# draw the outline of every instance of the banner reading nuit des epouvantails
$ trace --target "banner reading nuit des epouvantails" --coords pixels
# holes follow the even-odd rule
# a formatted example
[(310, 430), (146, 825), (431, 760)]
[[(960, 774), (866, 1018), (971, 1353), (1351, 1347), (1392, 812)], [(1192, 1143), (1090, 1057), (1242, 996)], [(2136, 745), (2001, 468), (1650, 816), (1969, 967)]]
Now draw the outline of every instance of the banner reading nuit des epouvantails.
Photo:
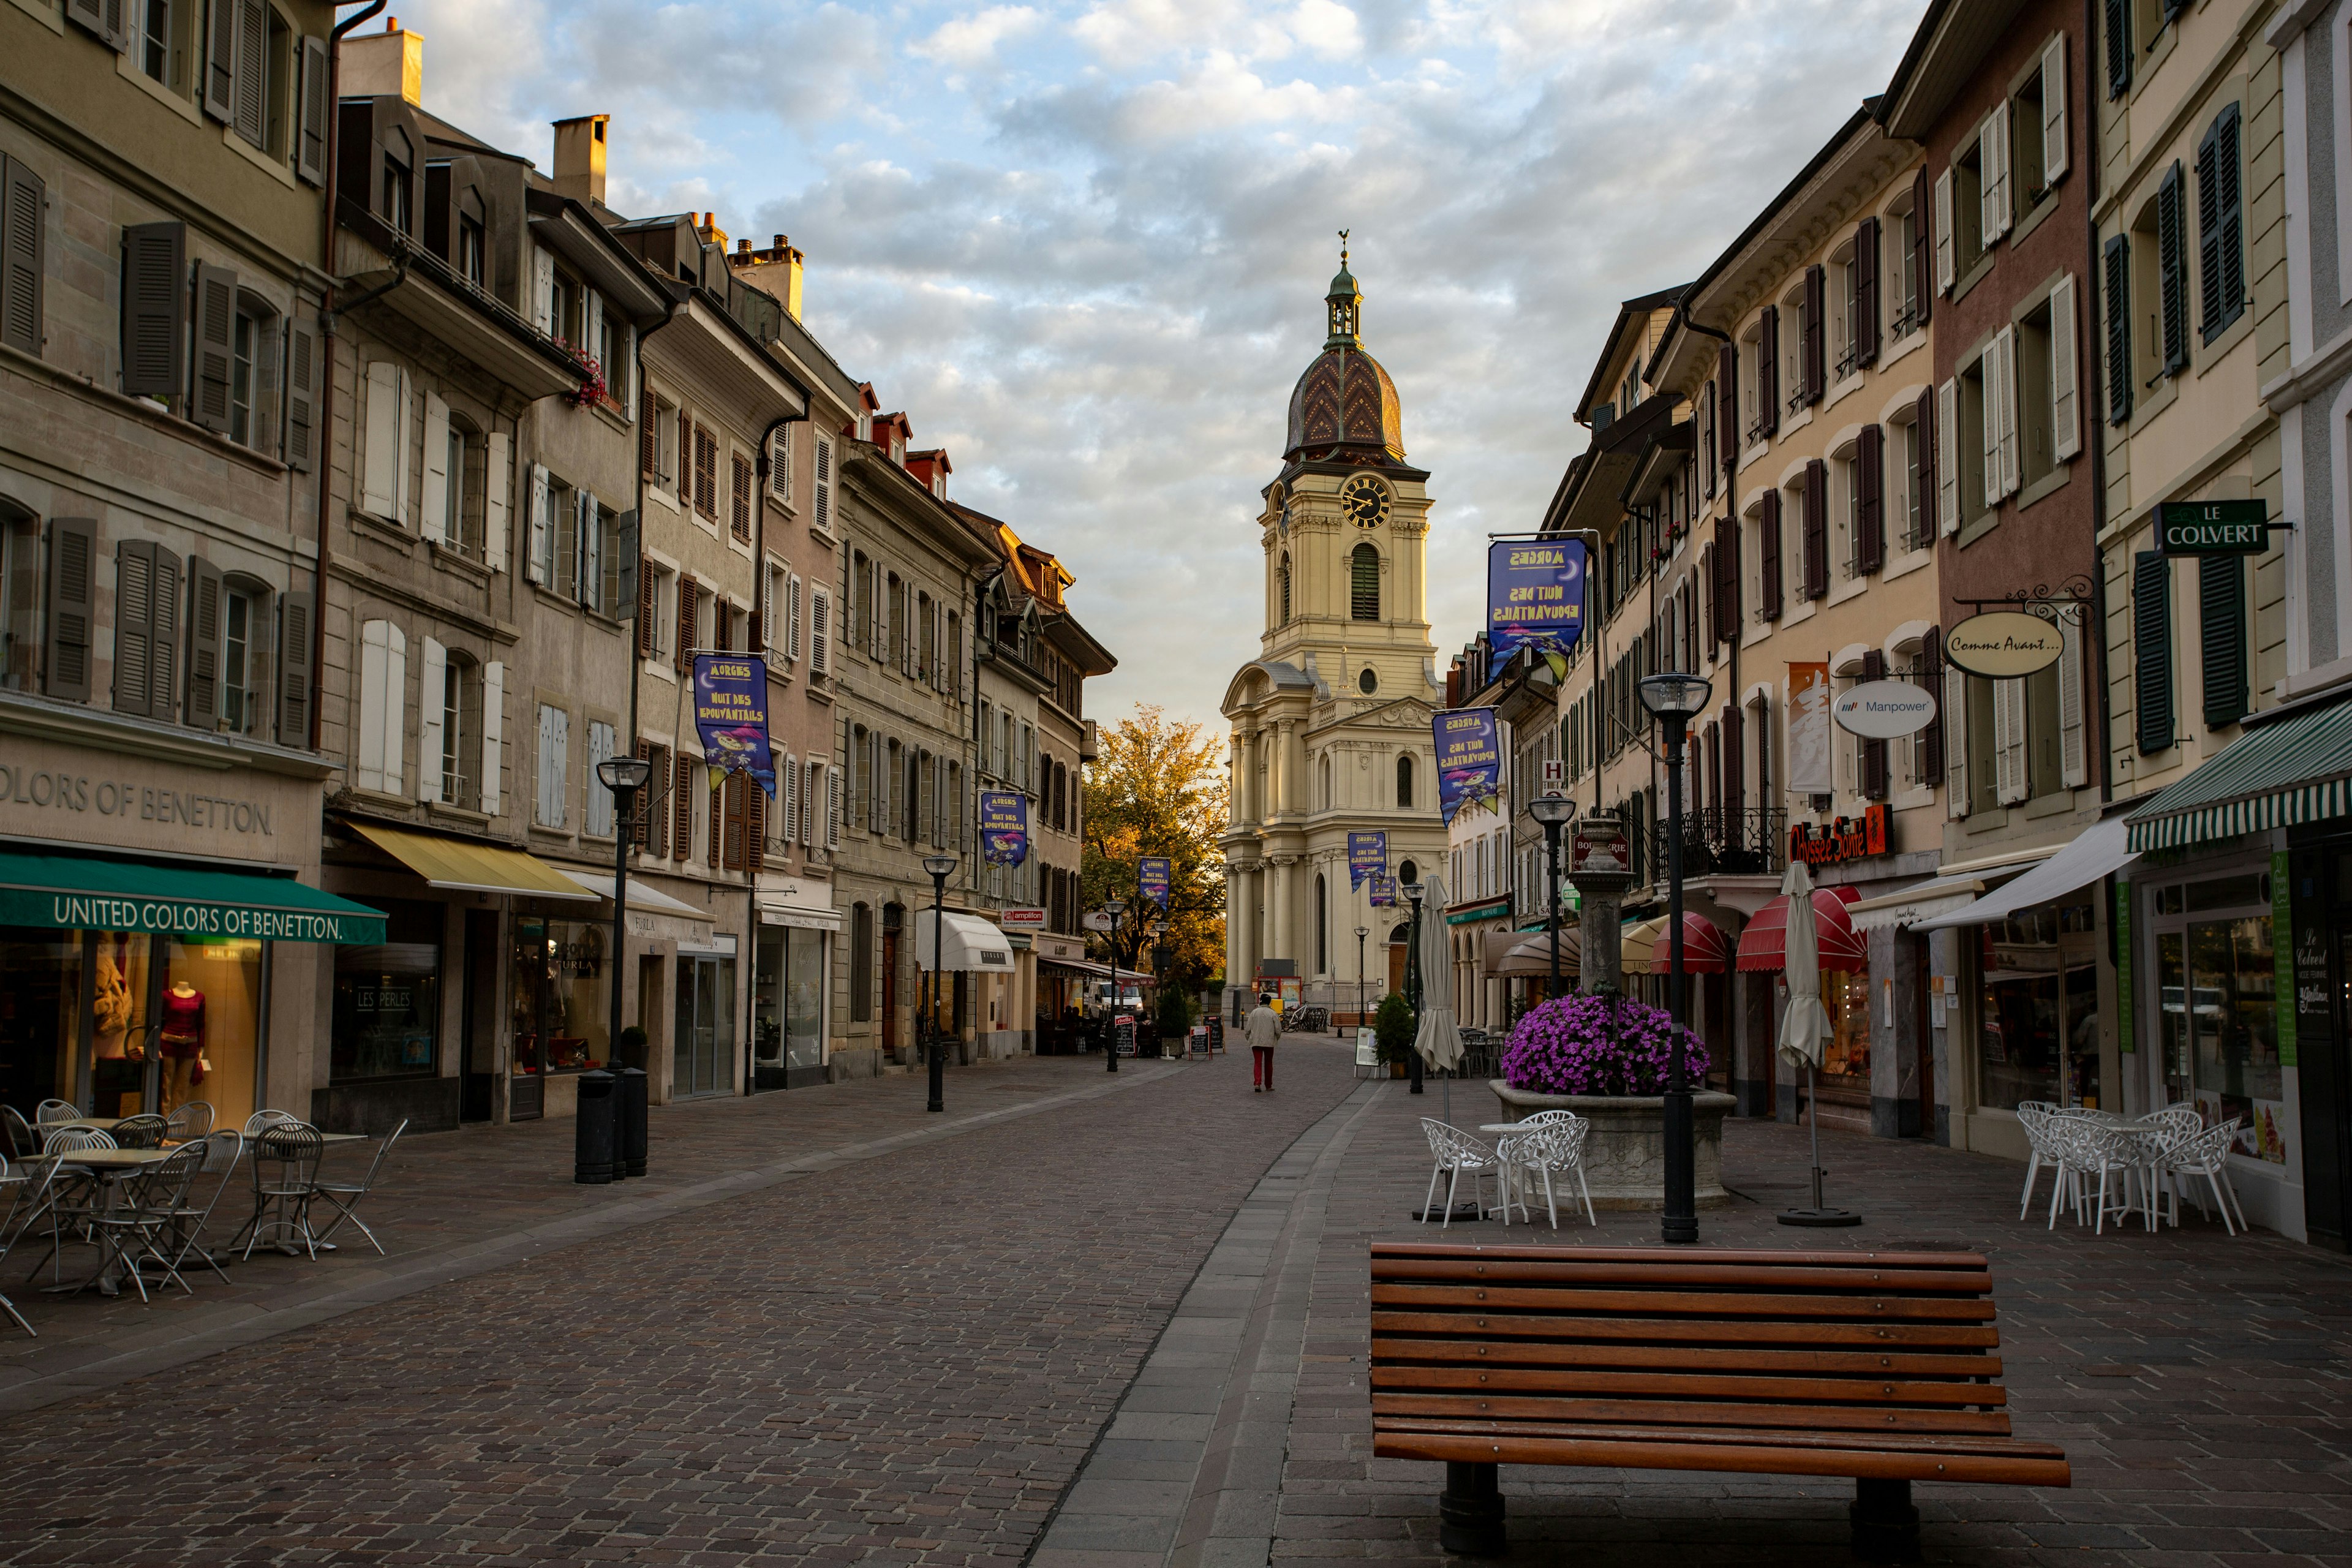
[(695, 722), (707, 765), (722, 772), (748, 773), (771, 798), (777, 793), (765, 707), (768, 675), (764, 660), (738, 654), (704, 653), (694, 656), (693, 696)]
[(1496, 713), (1491, 708), (1439, 710), (1433, 719), (1441, 811), (1448, 825), (1465, 805), (1481, 805), (1499, 809), (1502, 763)]

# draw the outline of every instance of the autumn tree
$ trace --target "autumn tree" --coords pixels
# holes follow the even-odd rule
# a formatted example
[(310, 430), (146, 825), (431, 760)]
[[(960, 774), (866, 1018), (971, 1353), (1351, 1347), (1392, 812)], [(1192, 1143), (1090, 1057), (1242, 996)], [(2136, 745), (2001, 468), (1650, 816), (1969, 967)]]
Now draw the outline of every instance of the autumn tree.
[(1151, 942), (1139, 931), (1137, 870), (1144, 857), (1167, 857), (1171, 862), (1170, 930), (1163, 939), (1173, 950), (1168, 973), (1172, 982), (1192, 989), (1223, 973), (1224, 954), (1224, 886), (1219, 838), (1228, 821), (1228, 784), (1218, 742), (1199, 722), (1171, 720), (1159, 706), (1141, 705), (1133, 715), (1099, 731), (1097, 757), (1084, 769), (1083, 896), (1090, 911), (1117, 898), (1128, 906), (1119, 920), (1116, 954), (1100, 932), (1093, 935), (1097, 958), (1119, 960), (1150, 970)]

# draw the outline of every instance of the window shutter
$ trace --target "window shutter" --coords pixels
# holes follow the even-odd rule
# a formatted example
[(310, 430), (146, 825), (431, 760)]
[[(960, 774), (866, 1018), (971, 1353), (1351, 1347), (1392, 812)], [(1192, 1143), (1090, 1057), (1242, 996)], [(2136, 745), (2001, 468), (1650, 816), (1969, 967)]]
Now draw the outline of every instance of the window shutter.
[(1913, 456), (1918, 468), (1917, 487), (1920, 513), (1918, 539), (1906, 539), (1906, 547), (1933, 543), (1938, 532), (1940, 431), (1937, 390), (1932, 386), (1922, 390), (1916, 403), (1912, 438)]
[(2237, 556), (2207, 556), (2200, 559), (2200, 620), (2204, 723), (2210, 729), (2239, 723), (2248, 710), (2247, 635), (2243, 568)]
[(2105, 0), (2103, 11), (2108, 90), (2111, 100), (2120, 97), (2131, 87), (2133, 55), (2129, 34), (2129, 0)]
[(205, 28), (206, 44), (202, 109), (206, 117), (226, 123), (234, 118), (236, 100), (237, 15), (235, 5), (224, 0), (210, 6), (208, 26)]
[(448, 405), (437, 395), (428, 391), (425, 396), (423, 454), (423, 478), (420, 498), (419, 527), (422, 538), (436, 544), (446, 544), (444, 521), (446, 506), (448, 479), (446, 457), (449, 428)]
[(2182, 166), (2176, 161), (2166, 173), (2158, 192), (2158, 222), (2159, 252), (2161, 344), (2164, 372), (2172, 374), (2187, 364), (2186, 241)]
[(118, 545), (115, 601), (115, 647), (113, 665), (113, 709), (119, 712), (143, 716), (150, 714), (152, 699), (152, 624), (154, 610), (154, 545), (145, 541), (126, 541)]
[(584, 489), (575, 491), (578, 546), (575, 554), (578, 569), (573, 596), (584, 607), (600, 611), (604, 608), (602, 599), (604, 570), (604, 538), (599, 503), (593, 494)]
[(2248, 304), (2244, 266), (2243, 210), (2242, 142), (2242, 118), (2240, 104), (2232, 103), (2223, 111), (2218, 142), (2221, 219), (2221, 274), (2225, 315), (2224, 325), (2237, 320)]
[(2222, 281), (2220, 160), (2217, 155), (2218, 134), (2221, 123), (2219, 120), (2203, 133), (2197, 153), (2197, 195), (2199, 217), (2200, 333), (2210, 342), (2225, 309)]
[(192, 413), (196, 424), (224, 435), (230, 429), (236, 273), (200, 262), (195, 269), (195, 382)]
[(1740, 435), (1737, 405), (1737, 347), (1727, 342), (1719, 347), (1716, 384), (1717, 460), (1727, 472), (1737, 464), (1740, 447)]
[(1802, 500), (1802, 597), (1820, 598), (1827, 593), (1829, 578), (1827, 467), (1821, 459), (1809, 459), (1804, 469)]
[(813, 527), (828, 532), (832, 527), (834, 476), (834, 451), (832, 438), (819, 435), (814, 441), (814, 473)]
[(418, 799), (430, 804), (443, 800), (442, 773), (445, 718), (443, 701), (446, 674), (446, 648), (429, 636), (423, 640), (420, 687), (420, 733)]
[(832, 638), (831, 626), (833, 601), (830, 588), (821, 584), (811, 588), (810, 655), (812, 679), (823, 679), (831, 677)]
[(1875, 364), (1881, 343), (1880, 268), (1881, 265), (1881, 221), (1874, 216), (1864, 219), (1858, 226), (1854, 243), (1855, 334), (1855, 362), (1858, 367)]
[(693, 858), (691, 844), (696, 761), (681, 752), (676, 757), (673, 764), (671, 839), (671, 858), (682, 864)]
[[(591, 289), (583, 290), (583, 340), (578, 348), (581, 354), (596, 360), (600, 370), (605, 369), (602, 363), (604, 304), (601, 292)], [(605, 377), (608, 394), (614, 382), (608, 374)]]
[(2135, 553), (2133, 584), (2134, 644), (2134, 692), (2137, 749), (2144, 753), (2159, 752), (2172, 746), (2174, 727), (2169, 609), (2170, 560), (2160, 552), (2142, 552)]
[[(1874, 801), (1886, 799), (1889, 794), (1888, 742), (1882, 739), (1863, 739), (1860, 742), (1860, 792), (1864, 797)], [(1884, 655), (1877, 649), (1869, 649), (1864, 654), (1862, 678), (1864, 682), (1874, 682), (1885, 679), (1886, 669)]]
[(0, 341), (28, 354), (41, 353), (44, 335), (45, 184), (30, 168), (16, 158), (0, 158)]
[(266, 105), (268, 9), (264, 0), (212, 0), (215, 8), (233, 7), (236, 14), (234, 111), (233, 127), (237, 134), (257, 148), (266, 142)]
[(1778, 432), (1780, 393), (1778, 378), (1780, 363), (1779, 331), (1779, 310), (1777, 306), (1767, 306), (1760, 316), (1757, 380), (1759, 397), (1759, 433), (1767, 437)]
[(2107, 415), (2111, 424), (2122, 424), (2129, 418), (2133, 406), (2134, 385), (2131, 355), (2131, 323), (2129, 310), (2128, 237), (2119, 234), (2107, 238), (2104, 249)]
[(1706, 584), (1705, 642), (1709, 648), (1721, 641), (1720, 628), (1721, 621), (1717, 587), (1717, 550), (1715, 544), (1710, 543), (1703, 549), (1698, 565), (1698, 574)]
[(731, 533), (737, 541), (748, 543), (751, 539), (751, 503), (754, 476), (751, 462), (740, 455), (730, 454), (730, 497)]
[(659, 433), (657, 426), (656, 399), (650, 388), (641, 387), (638, 397), (639, 453), (641, 472), (649, 478), (658, 478)]
[(732, 827), (726, 804), (727, 787), (732, 780), (714, 771), (709, 774), (708, 827), (706, 856), (709, 868), (715, 871), (722, 869), (722, 851)]
[(1827, 383), (1826, 341), (1826, 268), (1818, 263), (1805, 269), (1802, 338), (1801, 342), (1804, 399), (1809, 405), (1819, 402), (1824, 395)]
[(2062, 779), (2065, 788), (2079, 788), (2087, 782), (2087, 756), (2083, 661), (2082, 612), (2080, 605), (2065, 605), (2059, 611), (2062, 648), (2058, 682)]
[(384, 627), (384, 693), (381, 745), (383, 788), (386, 794), (402, 794), (404, 782), (404, 746), (406, 678), (406, 639), (399, 626), (388, 623), (377, 623)]
[(791, 508), (791, 426), (778, 429), (772, 441), (769, 458), (769, 489), (772, 498), (787, 508)]
[(695, 578), (689, 574), (681, 574), (677, 596), (677, 617), (674, 665), (682, 673), (690, 668), (697, 628), (697, 604), (698, 586)]
[(1936, 699), (1936, 713), (1920, 733), (1920, 781), (1933, 788), (1941, 779), (1946, 768), (1945, 741), (1948, 706), (1940, 627), (1931, 627), (1923, 638), (1921, 647), (1921, 671), (1916, 681)]
[(1780, 491), (1777, 488), (1767, 490), (1761, 500), (1759, 546), (1760, 614), (1765, 620), (1777, 620), (1782, 608), (1781, 546), (1782, 525)]
[(312, 641), (315, 626), (315, 595), (307, 592), (289, 593), (280, 596), (278, 657), (278, 744), (289, 747), (307, 749), (310, 744)]
[(1912, 237), (1909, 265), (1916, 296), (1914, 304), (1916, 325), (1924, 325), (1930, 320), (1933, 293), (1935, 236), (1940, 231), (1934, 218), (1932, 185), (1924, 166), (1915, 172), (1912, 197)]
[(743, 835), (745, 870), (756, 874), (764, 868), (766, 839), (767, 796), (764, 791), (747, 776), (743, 776), (741, 795), (745, 804)]
[(1982, 505), (1989, 510), (1998, 507), (2003, 494), (2000, 408), (2003, 401), (1999, 333), (1979, 360), (1980, 414), (1979, 437)]
[(190, 606), (188, 635), (189, 656), (185, 696), (185, 723), (199, 730), (217, 730), (220, 721), (220, 666), (222, 648), (222, 577), (219, 570), (203, 557), (192, 556), (187, 563)]
[(90, 636), (93, 610), (97, 522), (93, 518), (58, 517), (51, 520), (47, 601), (44, 623), (46, 644), (43, 663), (43, 691), (60, 700), (87, 701), (89, 696)]
[(530, 466), (530, 497), (528, 514), (529, 542), (526, 562), (526, 577), (531, 583), (545, 585), (549, 583), (551, 551), (550, 508), (551, 503), (548, 472), (543, 466), (535, 463)]
[(2240, 164), (2241, 110), (2234, 102), (2223, 110), (2200, 140), (2198, 154), (2200, 273), (2200, 337), (2208, 342), (2241, 317), (2245, 302), (2242, 177)]
[(1997, 798), (2003, 805), (2021, 803), (2030, 797), (2031, 790), (2027, 753), (2028, 730), (2026, 711), (2025, 682), (2021, 679), (2003, 679), (1993, 681), (1994, 704), (1993, 709)]
[(323, 185), (329, 104), (329, 60), (326, 41), (313, 36), (301, 38), (299, 93), (299, 121), (296, 153), (296, 173), (302, 182), (315, 186)]
[(1987, 247), (2010, 230), (2012, 204), (2010, 184), (2009, 137), (2009, 103), (2005, 100), (1985, 119), (1979, 141), (1979, 156), (1982, 232)]
[[(152, 594), (148, 607), (148, 686), (142, 712), (167, 721), (174, 712), (180, 630), (178, 613), (181, 598), (181, 562), (175, 553), (159, 545), (151, 546)], [(121, 610), (118, 600), (118, 621)]]
[(479, 809), (488, 816), (496, 817), (502, 812), (502, 741), (504, 698), (504, 663), (493, 661), (484, 664), (483, 685), (481, 756), (481, 778), (479, 782)]
[(791, 574), (788, 580), (788, 595), (787, 618), (784, 627), (783, 650), (788, 660), (797, 661), (803, 653), (803, 580), (798, 574)]
[(658, 615), (658, 579), (653, 571), (642, 571), (639, 575), (635, 621), (635, 636), (637, 654), (640, 658), (649, 658), (654, 655), (656, 624)]
[(2075, 281), (2071, 272), (2061, 277), (2050, 295), (2051, 321), (2053, 456), (2061, 462), (2077, 454), (2081, 448), (2076, 327)]
[(1721, 767), (1722, 773), (1719, 803), (1727, 815), (1727, 826), (1742, 812), (1744, 798), (1743, 760), (1744, 754), (1744, 712), (1737, 704), (1726, 704), (1721, 721), (1722, 749)]
[(837, 852), (840, 843), (841, 819), (842, 771), (836, 764), (826, 768), (826, 849)]
[(126, 226), (122, 236), (122, 389), (130, 395), (166, 399), (183, 396), (186, 391), (185, 360), (188, 274), (184, 260), (185, 227), (176, 222)]
[(751, 630), (750, 650), (765, 656), (776, 641), (776, 588), (781, 571), (771, 563), (761, 567), (757, 616)]
[(1946, 665), (1941, 713), (1943, 741), (1948, 756), (1946, 778), (1948, 816), (1963, 819), (1970, 814), (1972, 805), (1969, 767), (1969, 748), (1966, 700), (1968, 675), (1958, 667)]
[(2005, 497), (2021, 489), (2021, 472), (2015, 331), (2013, 326), (2002, 328), (1995, 341), (1993, 357), (1998, 360), (2000, 370), (1999, 417), (2000, 477), (1999, 495)]
[(2045, 187), (2054, 185), (2069, 168), (2066, 54), (2066, 37), (2062, 32), (2046, 45), (2042, 56), (2041, 80), (2042, 100), (2042, 126)]
[(1933, 216), (1933, 237), (1936, 288), (1938, 292), (1948, 293), (1956, 282), (1956, 257), (1953, 229), (1954, 213), (1953, 173), (1948, 168), (1937, 176), (1934, 184)]
[(694, 509), (700, 515), (715, 522), (718, 518), (718, 444), (716, 433), (709, 427), (698, 425), (695, 431), (694, 461)]
[(360, 509), (375, 517), (390, 519), (394, 516), (394, 482), (398, 455), (398, 367), (387, 360), (368, 363), (363, 414), (365, 427), (362, 461)]
[(289, 385), (287, 430), (284, 446), (285, 461), (296, 471), (308, 472), (312, 468), (316, 400), (320, 374), (320, 338), (311, 324), (297, 319), (289, 332)]
[(1860, 576), (1877, 573), (1884, 564), (1884, 469), (1885, 431), (1879, 425), (1864, 425), (1858, 439), (1854, 473), (1858, 494), (1856, 538), (1854, 542), (1855, 571)]
[(362, 634), (357, 731), (354, 738), (355, 787), (384, 792), (384, 707), (387, 700), (387, 622), (369, 621), (363, 624)]
[(531, 249), (532, 280), (531, 310), (533, 325), (541, 334), (553, 337), (559, 327), (554, 319), (554, 267), (552, 255), (543, 247), (534, 245)]
[(550, 826), (568, 828), (569, 739), (569, 710), (562, 708), (548, 709), (551, 716), (553, 745), (550, 766), (551, 806)]
[(511, 436), (503, 432), (493, 432), (486, 437), (486, 466), (484, 497), (484, 527), (485, 562), (490, 571), (502, 573), (508, 570), (512, 457)]

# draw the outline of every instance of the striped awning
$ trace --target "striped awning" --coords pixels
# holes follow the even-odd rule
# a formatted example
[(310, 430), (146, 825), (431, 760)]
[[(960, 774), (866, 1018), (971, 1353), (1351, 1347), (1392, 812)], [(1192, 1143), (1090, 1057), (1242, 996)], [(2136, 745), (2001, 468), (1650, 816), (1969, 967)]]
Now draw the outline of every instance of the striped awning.
[(2161, 792), (2126, 818), (2130, 848), (2137, 852), (2177, 847), (2352, 814), (2352, 701), (2343, 701), (2255, 728), (2179, 783)]

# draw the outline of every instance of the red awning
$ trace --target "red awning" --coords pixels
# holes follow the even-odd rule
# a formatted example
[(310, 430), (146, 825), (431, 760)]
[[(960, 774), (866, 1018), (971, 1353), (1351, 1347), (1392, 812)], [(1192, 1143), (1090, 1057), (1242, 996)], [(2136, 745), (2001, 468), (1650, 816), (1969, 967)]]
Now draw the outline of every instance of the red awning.
[[(1683, 917), (1685, 973), (1721, 973), (1728, 972), (1733, 955), (1731, 943), (1720, 928), (1703, 915), (1686, 910)], [(1654, 947), (1650, 971), (1655, 976), (1671, 974), (1671, 927), (1660, 933)]]
[[(1846, 906), (1859, 900), (1860, 890), (1849, 885), (1815, 889), (1812, 897), (1818, 924), (1820, 969), (1858, 973), (1867, 968), (1865, 938), (1852, 926)], [(1787, 894), (1773, 898), (1746, 927), (1738, 945), (1738, 971), (1775, 973), (1783, 970), (1783, 945), (1789, 906)]]

